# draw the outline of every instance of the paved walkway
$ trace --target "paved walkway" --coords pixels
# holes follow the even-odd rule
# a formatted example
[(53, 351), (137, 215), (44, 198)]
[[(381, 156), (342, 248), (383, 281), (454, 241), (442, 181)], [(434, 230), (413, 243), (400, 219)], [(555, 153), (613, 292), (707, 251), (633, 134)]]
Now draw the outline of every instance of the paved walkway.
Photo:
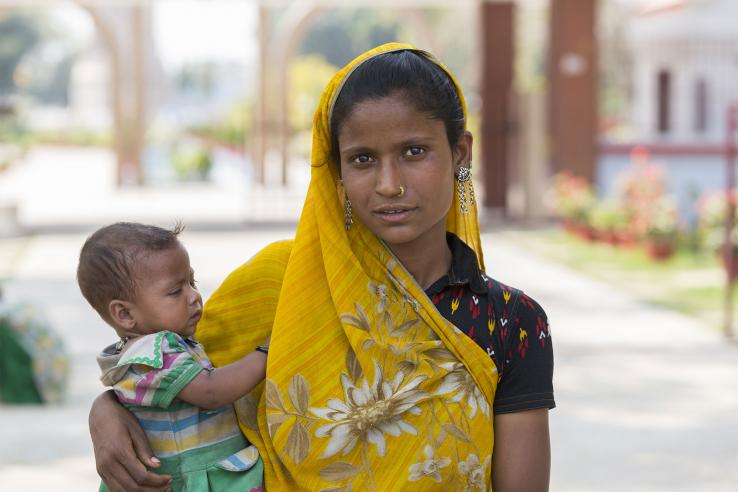
[[(522, 288), (542, 304), (550, 316), (556, 357), (555, 388), (558, 407), (551, 414), (553, 463), (552, 492), (658, 492), (665, 491), (738, 492), (738, 348), (693, 319), (637, 302), (629, 294), (529, 255), (503, 233), (484, 234), (488, 273), (506, 283)], [(101, 389), (93, 356), (112, 337), (78, 292), (74, 278), (78, 252), (86, 234), (98, 225), (125, 218), (171, 225), (177, 217), (192, 225), (183, 236), (206, 297), (229, 272), (270, 241), (290, 236), (299, 212), (307, 176), (304, 166), (291, 170), (294, 186), (284, 189), (241, 185), (248, 176), (238, 169), (221, 168), (215, 182), (162, 190), (115, 190), (112, 185), (112, 159), (107, 152), (70, 149), (40, 149), (30, 153), (25, 164), (0, 178), (0, 209), (10, 196), (18, 205), (18, 217), (25, 229), (44, 232), (34, 236), (3, 239), (0, 226), (0, 277), (12, 278), (3, 287), (8, 300), (28, 300), (43, 307), (66, 341), (74, 359), (72, 384), (68, 403), (55, 407), (0, 407), (0, 490), (63, 491), (95, 490), (97, 483), (86, 421), (89, 405)]]
[(552, 265), (522, 253), (519, 248), (492, 235), (485, 238), (487, 266), (492, 275), (523, 288), (543, 305), (550, 318), (555, 355), (555, 393), (558, 407), (550, 414), (553, 452), (552, 490), (564, 492), (643, 491), (734, 492), (738, 490), (738, 346), (728, 342), (694, 319), (636, 301), (627, 294), (559, 266)]
[[(556, 358), (555, 386), (558, 408), (551, 413), (553, 452), (552, 490), (564, 492), (591, 491), (677, 491), (726, 492), (738, 490), (738, 349), (690, 318), (639, 303), (622, 292), (530, 256), (497, 232), (484, 235), (489, 273), (503, 281), (523, 288), (546, 308), (551, 319)], [(93, 355), (110, 339), (111, 331), (102, 325), (81, 297), (74, 282), (74, 265), (83, 234), (37, 236), (28, 241), (11, 269), (14, 278), (4, 287), (8, 298), (29, 300), (44, 306), (55, 326), (64, 334), (74, 358), (73, 381), (68, 404), (56, 408), (3, 407), (0, 447), (0, 490), (57, 491), (92, 490), (97, 484), (85, 419), (91, 401), (100, 389)], [(267, 243), (290, 235), (290, 229), (219, 232), (187, 232), (184, 237), (206, 296), (229, 271)]]
[(288, 170), (288, 187), (279, 186), (280, 178), (277, 174), (281, 165), (273, 155), (268, 156), (266, 185), (255, 184), (247, 162), (230, 159), (217, 160), (209, 182), (164, 183), (156, 187), (138, 187), (117, 188), (114, 155), (106, 148), (36, 147), (31, 149), (23, 160), (16, 163), (5, 173), (0, 173), (0, 237), (14, 231), (8, 216), (15, 214), (15, 231), (30, 231), (85, 230), (117, 220), (130, 220), (171, 226), (178, 218), (191, 226), (213, 228), (232, 227), (233, 223), (267, 225), (293, 223), (299, 216), (310, 176), (309, 164), (300, 160), (293, 161)]

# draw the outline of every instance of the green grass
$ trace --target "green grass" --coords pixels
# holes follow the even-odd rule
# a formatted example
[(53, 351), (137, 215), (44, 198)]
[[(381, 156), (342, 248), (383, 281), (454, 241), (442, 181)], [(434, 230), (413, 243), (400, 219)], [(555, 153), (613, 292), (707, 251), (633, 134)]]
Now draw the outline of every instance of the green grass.
[[(637, 245), (630, 248), (621, 248), (599, 243), (591, 243), (558, 229), (545, 229), (528, 231), (509, 231), (504, 234), (529, 251), (547, 259), (560, 263), (626, 290), (643, 301), (669, 308), (700, 319), (717, 330), (722, 329), (726, 276), (717, 256), (707, 252), (682, 248), (671, 258), (662, 262), (655, 261), (648, 257), (643, 246)], [(738, 300), (736, 298), (734, 319), (738, 320)]]

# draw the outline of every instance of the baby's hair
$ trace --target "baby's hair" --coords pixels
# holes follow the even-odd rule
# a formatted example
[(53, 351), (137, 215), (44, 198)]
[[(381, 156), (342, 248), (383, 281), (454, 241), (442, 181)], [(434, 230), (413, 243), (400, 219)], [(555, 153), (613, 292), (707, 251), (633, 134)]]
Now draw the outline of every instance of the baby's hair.
[(77, 272), (77, 280), (83, 296), (106, 322), (111, 322), (108, 310), (109, 302), (115, 299), (132, 301), (135, 297), (136, 291), (135, 261), (143, 255), (152, 252), (166, 250), (178, 245), (178, 236), (185, 227), (179, 222), (170, 230), (155, 226), (128, 222), (119, 222), (102, 228), (93, 233), (86, 241), (81, 250)]
[(331, 145), (331, 156), (340, 169), (338, 138), (342, 125), (358, 104), (364, 101), (400, 94), (417, 110), (428, 114), (432, 118), (444, 122), (450, 147), (454, 149), (465, 128), (465, 118), (459, 93), (452, 79), (441, 67), (430, 59), (422, 51), (405, 50), (380, 54), (361, 63), (348, 77), (340, 91), (333, 108), (330, 121)]

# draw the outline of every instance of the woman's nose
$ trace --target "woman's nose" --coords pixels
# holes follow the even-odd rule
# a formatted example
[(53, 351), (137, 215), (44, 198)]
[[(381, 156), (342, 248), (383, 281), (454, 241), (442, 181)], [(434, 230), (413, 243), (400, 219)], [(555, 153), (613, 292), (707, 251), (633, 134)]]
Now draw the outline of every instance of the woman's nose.
[(377, 194), (387, 197), (393, 197), (397, 196), (401, 185), (401, 173), (397, 163), (389, 159), (381, 162), (377, 168), (376, 186), (375, 190)]

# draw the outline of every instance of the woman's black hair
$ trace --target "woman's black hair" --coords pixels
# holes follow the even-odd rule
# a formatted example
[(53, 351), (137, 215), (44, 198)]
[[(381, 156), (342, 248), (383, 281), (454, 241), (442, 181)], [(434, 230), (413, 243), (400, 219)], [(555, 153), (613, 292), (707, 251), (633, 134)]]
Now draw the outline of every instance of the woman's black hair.
[(370, 99), (379, 99), (400, 92), (419, 111), (427, 113), (431, 118), (443, 121), (451, 148), (455, 147), (465, 128), (465, 119), (460, 97), (453, 81), (443, 69), (420, 52), (409, 50), (402, 50), (379, 54), (361, 63), (349, 76), (345, 82), (334, 104), (330, 120), (331, 138), (331, 152), (333, 160), (340, 167), (338, 136), (342, 125), (357, 104)]

